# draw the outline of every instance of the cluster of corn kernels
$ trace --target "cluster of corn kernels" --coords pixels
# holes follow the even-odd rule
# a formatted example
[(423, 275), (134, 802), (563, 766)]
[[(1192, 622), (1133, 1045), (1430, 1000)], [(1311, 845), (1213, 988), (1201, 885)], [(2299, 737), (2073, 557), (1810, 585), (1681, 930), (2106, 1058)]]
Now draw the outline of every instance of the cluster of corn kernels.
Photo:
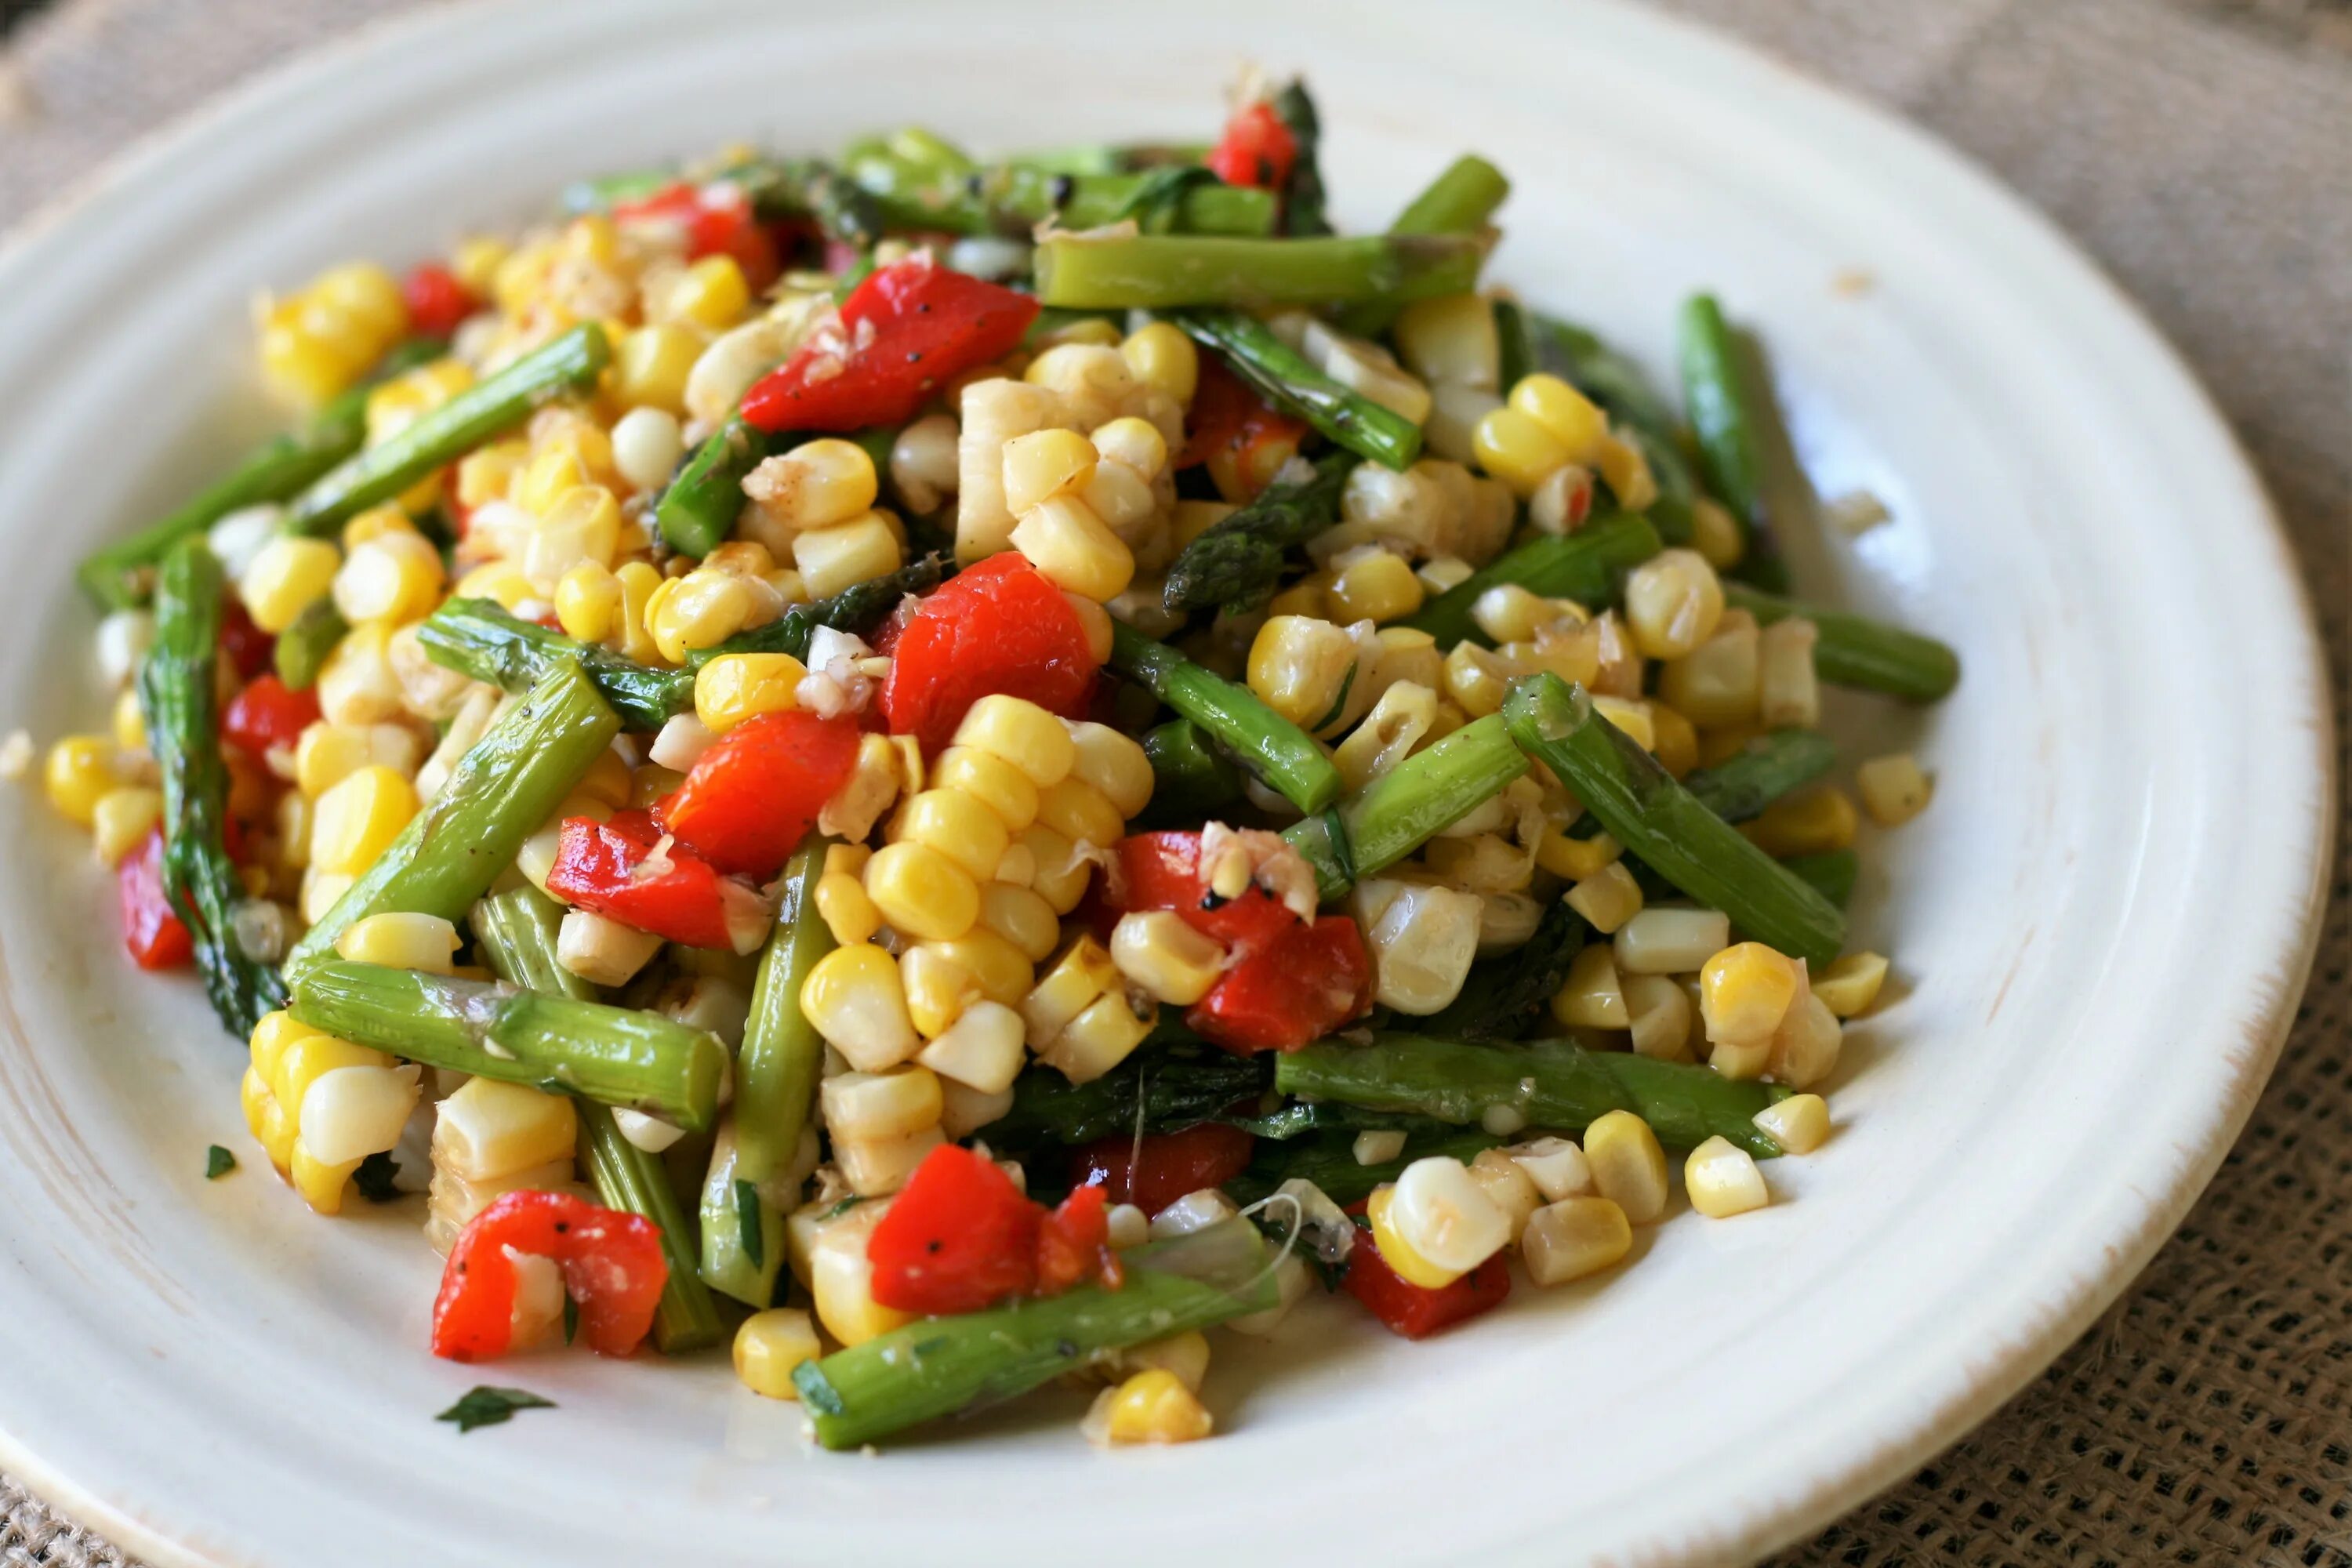
[(432, 1167), (425, 1235), (437, 1250), (446, 1252), (465, 1226), (494, 1200), (510, 1191), (528, 1189), (576, 1191), (574, 1163), (578, 1115), (569, 1096), (475, 1076), (438, 1100), (430, 1147)]
[(322, 404), (356, 383), (407, 331), (408, 313), (397, 281), (374, 263), (354, 262), (333, 267), (284, 300), (263, 297), (254, 308), (260, 363), (270, 385), (289, 402), (304, 408)]
[(384, 1052), (355, 1045), (306, 1026), (281, 1011), (264, 1016), (250, 1037), (250, 1064), (242, 1079), (241, 1099), (248, 1127), (281, 1176), (289, 1180), (314, 1211), (329, 1215), (340, 1212), (352, 1173), (367, 1156), (393, 1149), (418, 1100), (420, 1068), (397, 1065)]
[(1507, 403), (1482, 415), (1473, 431), (1473, 449), (1478, 464), (1528, 505), (1530, 520), (1542, 531), (1570, 532), (1590, 510), (1593, 476), (1598, 473), (1622, 509), (1639, 511), (1657, 499), (1656, 483), (1639, 444), (1612, 428), (1603, 410), (1558, 376), (1539, 373), (1525, 376), (1510, 389)]
[(1467, 463), (1475, 458), (1475, 433), (1480, 420), (1503, 404), (1499, 393), (1501, 349), (1492, 302), (1480, 295), (1465, 293), (1417, 301), (1402, 310), (1394, 324), (1393, 335), (1404, 362), (1426, 384), (1430, 405), (1423, 423), (1424, 446), (1438, 456)]

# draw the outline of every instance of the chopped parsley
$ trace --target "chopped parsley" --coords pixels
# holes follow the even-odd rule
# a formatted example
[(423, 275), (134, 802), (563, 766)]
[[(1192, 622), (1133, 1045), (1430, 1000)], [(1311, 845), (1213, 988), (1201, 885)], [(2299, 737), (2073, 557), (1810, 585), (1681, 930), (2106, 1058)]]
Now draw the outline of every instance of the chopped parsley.
[(462, 1435), (480, 1426), (500, 1424), (509, 1420), (516, 1411), (528, 1408), (555, 1408), (553, 1402), (530, 1392), (516, 1388), (478, 1385), (436, 1416), (437, 1420), (455, 1422)]
[(233, 1153), (224, 1146), (215, 1144), (208, 1147), (205, 1163), (205, 1173), (207, 1180), (215, 1180), (236, 1168), (236, 1161)]

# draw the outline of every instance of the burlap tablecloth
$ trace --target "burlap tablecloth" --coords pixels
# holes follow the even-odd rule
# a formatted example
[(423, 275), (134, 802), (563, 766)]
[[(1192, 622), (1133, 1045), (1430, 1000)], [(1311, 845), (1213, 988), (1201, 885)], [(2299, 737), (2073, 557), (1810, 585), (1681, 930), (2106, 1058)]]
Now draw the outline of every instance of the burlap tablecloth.
[[(2344, 741), (2352, 497), (2352, 0), (1668, 0), (1919, 121), (1991, 167), (2073, 233), (2145, 305), (2197, 366), (2259, 463), (2298, 545), (2336, 670), (2337, 734)], [(2352, 823), (2347, 825), (2317, 969), (2276, 1076), (2213, 1186), (2132, 1291), (2046, 1374), (1958, 1447), (1783, 1560), (1822, 1563), (2252, 1563), (2352, 1568), (2352, 1086), (2345, 1060), (2352, 1026)], [(0, 225), (15, 220), (131, 138), (299, 47), (400, 6), (396, 0), (71, 0), (24, 26), (0, 56)], [(0, 1476), (0, 1566), (120, 1567), (126, 1558)]]

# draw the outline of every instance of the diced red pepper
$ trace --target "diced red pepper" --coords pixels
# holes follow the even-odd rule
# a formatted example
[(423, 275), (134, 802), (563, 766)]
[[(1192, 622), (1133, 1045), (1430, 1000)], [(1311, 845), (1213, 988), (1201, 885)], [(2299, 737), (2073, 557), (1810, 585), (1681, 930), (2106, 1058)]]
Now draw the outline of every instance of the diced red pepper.
[(904, 422), (953, 377), (1001, 357), (1017, 346), (1041, 307), (1034, 298), (940, 267), (925, 253), (876, 270), (856, 287), (840, 307), (839, 329), (821, 329), (783, 365), (753, 385), (740, 403), (746, 422), (764, 431), (811, 430), (845, 432)]
[(1191, 926), (1246, 955), (1301, 924), (1300, 917), (1255, 882), (1236, 898), (1220, 900), (1211, 891), (1199, 863), (1201, 837), (1198, 832), (1173, 830), (1128, 836), (1118, 846), (1119, 875), (1116, 906), (1122, 910), (1174, 910)]
[(709, 863), (683, 844), (673, 841), (665, 851), (666, 867), (655, 864), (651, 853), (663, 836), (647, 812), (627, 809), (601, 824), (589, 817), (568, 817), (562, 825), (557, 859), (548, 877), (549, 889), (576, 906), (688, 946), (722, 949), (733, 947), (728, 916), (730, 899), (751, 899), (750, 889), (726, 882)]
[(641, 1342), (652, 1324), (668, 1271), (658, 1226), (642, 1216), (604, 1207), (570, 1194), (525, 1188), (507, 1193), (488, 1205), (460, 1233), (450, 1252), (433, 1312), (432, 1348), (436, 1355), (466, 1363), (493, 1359), (509, 1349), (518, 1277), (509, 1250), (548, 1258), (561, 1267), (567, 1293), (578, 1308), (578, 1331), (599, 1354), (627, 1355)]
[(478, 301), (447, 267), (427, 260), (413, 267), (401, 283), (412, 331), (419, 335), (449, 338), (463, 321), (478, 309)]
[(193, 955), (192, 934), (172, 908), (165, 891), (163, 871), (163, 837), (159, 827), (119, 864), (118, 872), (119, 904), (126, 949), (141, 969), (168, 970), (189, 963)]
[[(1381, 1257), (1370, 1228), (1358, 1226), (1343, 1279), (1344, 1289), (1370, 1310), (1391, 1331), (1413, 1341), (1500, 1305), (1511, 1289), (1508, 1267), (1499, 1252), (1449, 1285), (1434, 1289), (1414, 1285), (1398, 1275)], [(1349, 1212), (1361, 1213), (1360, 1203)]]
[(1019, 553), (1006, 551), (968, 568), (930, 594), (898, 633), (892, 647), (892, 667), (880, 693), (880, 708), (893, 733), (919, 735), (927, 752), (948, 745), (969, 707), (984, 695), (1005, 694), (1024, 698), (1066, 718), (1082, 718), (1097, 666), (1084, 627), (1065, 596)]
[(788, 710), (757, 716), (730, 728), (698, 759), (684, 783), (657, 805), (657, 823), (720, 871), (763, 880), (773, 876), (855, 767), (859, 731), (854, 719)]
[(1286, 184), (1298, 154), (1297, 140), (1268, 103), (1258, 101), (1241, 108), (1228, 121), (1222, 138), (1205, 160), (1209, 169), (1228, 184), (1278, 190)]
[(1358, 926), (1349, 916), (1332, 915), (1292, 928), (1230, 969), (1187, 1015), (1187, 1026), (1205, 1037), (1242, 1055), (1270, 1049), (1295, 1049), (1327, 1035), (1370, 1006), (1372, 973)]
[(258, 629), (240, 601), (233, 595), (226, 596), (223, 605), (223, 620), (219, 645), (242, 679), (250, 680), (272, 667), (275, 637)]
[(1069, 1193), (1062, 1203), (1042, 1219), (1037, 1239), (1035, 1291), (1041, 1295), (1054, 1295), (1099, 1275), (1115, 1287), (1120, 1278), (1117, 1261), (1108, 1246), (1108, 1199), (1102, 1187), (1083, 1185)]
[(273, 750), (294, 747), (305, 727), (321, 719), (320, 704), (315, 689), (290, 691), (275, 673), (263, 673), (241, 689), (224, 711), (221, 720), (223, 738), (259, 759)]
[(1195, 397), (1187, 416), (1191, 434), (1177, 460), (1180, 468), (1206, 463), (1222, 497), (1236, 504), (1253, 498), (1299, 448), (1311, 426), (1272, 407), (1213, 354), (1202, 357)]
[(614, 205), (613, 215), (617, 223), (674, 223), (685, 235), (689, 261), (719, 253), (733, 257), (755, 293), (773, 281), (780, 269), (779, 251), (773, 237), (761, 225), (747, 195), (738, 187), (721, 181), (699, 187), (685, 183), (673, 184), (647, 196)]
[(1250, 1163), (1255, 1141), (1247, 1131), (1220, 1123), (1204, 1122), (1179, 1131), (1145, 1135), (1140, 1141), (1140, 1160), (1137, 1159), (1137, 1141), (1129, 1135), (1111, 1135), (1074, 1151), (1070, 1175), (1074, 1188), (1100, 1187), (1111, 1201), (1130, 1203), (1153, 1215), (1191, 1193), (1221, 1185), (1239, 1175)]
[(945, 1143), (924, 1157), (869, 1237), (866, 1255), (872, 1267), (871, 1291), (876, 1302), (902, 1311), (943, 1315), (977, 1310), (1010, 1297), (1028, 1294), (1036, 1283), (1038, 1243), (1044, 1209), (1028, 1199), (1000, 1167), (962, 1146)]

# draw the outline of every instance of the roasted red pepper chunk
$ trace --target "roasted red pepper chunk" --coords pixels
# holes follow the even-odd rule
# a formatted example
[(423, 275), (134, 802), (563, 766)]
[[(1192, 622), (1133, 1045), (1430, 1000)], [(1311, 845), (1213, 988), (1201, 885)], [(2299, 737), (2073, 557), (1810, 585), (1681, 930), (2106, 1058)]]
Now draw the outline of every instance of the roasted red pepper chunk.
[(223, 602), (220, 646), (241, 679), (251, 680), (272, 666), (276, 637), (258, 629), (238, 597), (230, 594)]
[(259, 759), (272, 751), (295, 747), (303, 730), (322, 717), (316, 690), (290, 691), (274, 673), (263, 673), (243, 688), (223, 711), (221, 722), (223, 738)]
[[(1502, 1253), (1495, 1255), (1451, 1284), (1434, 1289), (1415, 1285), (1398, 1275), (1380, 1255), (1370, 1230), (1360, 1225), (1349, 1255), (1343, 1287), (1394, 1333), (1414, 1341), (1496, 1307), (1507, 1296), (1510, 1287), (1508, 1268)], [(1361, 1214), (1363, 1204), (1350, 1205), (1350, 1214)]]
[(412, 268), (401, 284), (412, 331), (420, 335), (446, 338), (479, 308), (479, 302), (447, 267), (427, 260)]
[(1107, 1137), (1078, 1148), (1073, 1152), (1070, 1174), (1074, 1192), (1099, 1191), (1111, 1202), (1131, 1203), (1152, 1215), (1192, 1192), (1222, 1186), (1244, 1172), (1253, 1158), (1255, 1139), (1248, 1132), (1222, 1123), (1205, 1122), (1174, 1132), (1146, 1135), (1139, 1142), (1127, 1134)]
[(758, 715), (730, 729), (697, 760), (684, 783), (657, 805), (656, 822), (719, 870), (764, 880), (776, 873), (855, 766), (860, 736), (855, 721), (847, 717), (826, 719), (810, 712), (786, 711)]
[(1107, 1211), (1099, 1190), (1075, 1192), (1052, 1212), (1027, 1197), (1003, 1169), (967, 1148), (945, 1143), (925, 1156), (867, 1240), (873, 1300), (887, 1309), (934, 1316), (972, 1312), (1016, 1297), (1055, 1294), (1094, 1277), (1117, 1284), (1117, 1262), (1108, 1250)]
[(687, 946), (724, 949), (735, 946), (729, 916), (730, 904), (757, 899), (749, 889), (725, 881), (717, 869), (689, 847), (673, 839), (657, 858), (654, 852), (665, 837), (647, 812), (627, 809), (601, 823), (588, 817), (567, 818), (562, 825), (557, 859), (548, 877), (549, 890), (576, 906)]
[(119, 864), (118, 897), (126, 949), (141, 969), (166, 970), (187, 963), (193, 957), (193, 936), (169, 903), (163, 873), (163, 837), (159, 827)]
[(1311, 428), (1306, 422), (1274, 409), (1213, 354), (1201, 359), (1197, 390), (1187, 417), (1190, 435), (1176, 461), (1179, 468), (1206, 463), (1220, 493), (1229, 501), (1240, 502), (1254, 498), (1297, 450)]
[(740, 187), (719, 181), (700, 187), (680, 181), (643, 197), (614, 205), (613, 216), (619, 224), (672, 224), (685, 234), (688, 261), (722, 254), (733, 258), (754, 292), (772, 283), (782, 268), (775, 238), (761, 225), (746, 194)]
[(821, 328), (786, 363), (752, 386), (739, 405), (743, 419), (763, 431), (807, 430), (845, 432), (906, 421), (953, 378), (1011, 353), (1019, 344), (1041, 307), (1034, 298), (950, 270), (922, 254), (876, 270), (858, 285), (840, 306), (838, 327)]
[(1296, 1049), (1331, 1032), (1369, 1007), (1373, 987), (1370, 963), (1355, 921), (1334, 914), (1291, 928), (1226, 971), (1208, 994), (1187, 1012), (1186, 1023), (1197, 1033), (1236, 1053)]
[(880, 708), (892, 733), (918, 735), (928, 754), (950, 743), (967, 710), (982, 696), (1003, 694), (1023, 698), (1065, 718), (1083, 719), (1098, 665), (1082, 623), (1064, 595), (1019, 553), (1006, 551), (968, 568), (929, 595), (888, 638), (892, 667), (880, 692)]
[(1286, 184), (1298, 155), (1297, 139), (1268, 103), (1258, 101), (1241, 108), (1229, 120), (1221, 139), (1205, 161), (1209, 169), (1228, 184), (1278, 190)]
[(1171, 830), (1128, 836), (1118, 846), (1119, 875), (1114, 903), (1121, 911), (1163, 910), (1175, 912), (1196, 930), (1247, 954), (1302, 922), (1296, 913), (1254, 881), (1235, 898), (1220, 898), (1210, 886), (1206, 869), (1200, 865), (1201, 835), (1197, 832)]
[(650, 1330), (668, 1271), (658, 1226), (642, 1216), (604, 1207), (570, 1194), (529, 1189), (509, 1192), (490, 1203), (461, 1231), (448, 1258), (433, 1311), (432, 1349), (436, 1355), (466, 1363), (492, 1359), (509, 1350), (518, 1284), (512, 1252), (547, 1257), (562, 1270), (566, 1293), (578, 1307), (578, 1332), (598, 1353), (619, 1356), (632, 1353)]

